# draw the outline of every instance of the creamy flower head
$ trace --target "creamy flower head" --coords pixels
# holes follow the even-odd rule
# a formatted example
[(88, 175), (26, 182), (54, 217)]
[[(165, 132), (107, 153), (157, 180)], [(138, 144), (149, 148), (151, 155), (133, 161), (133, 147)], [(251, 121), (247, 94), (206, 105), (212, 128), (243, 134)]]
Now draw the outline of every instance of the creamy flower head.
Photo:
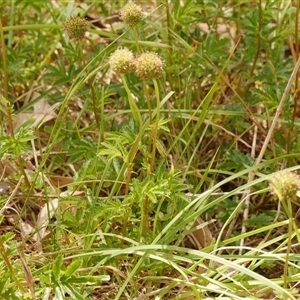
[(279, 199), (283, 198), (285, 200), (290, 198), (294, 198), (298, 190), (300, 190), (300, 176), (297, 174), (293, 172), (286, 170), (276, 172), (273, 177), (270, 181), (272, 182), (271, 183), (272, 192), (277, 195)]
[(138, 77), (139, 77), (143, 80), (145, 80), (158, 79), (163, 73), (164, 68), (164, 64), (161, 58), (156, 53), (152, 52), (145, 52), (138, 57), (135, 62), (135, 71)]
[(111, 67), (116, 73), (121, 74), (125, 74), (130, 73), (133, 69), (134, 56), (132, 52), (128, 49), (126, 48), (121, 48), (123, 49), (119, 49), (112, 53), (109, 59), (109, 63)]
[(120, 13), (121, 17), (126, 25), (130, 27), (134, 27), (136, 25), (141, 21), (143, 16), (141, 7), (138, 5), (137, 5), (131, 1), (130, 1), (121, 9)]

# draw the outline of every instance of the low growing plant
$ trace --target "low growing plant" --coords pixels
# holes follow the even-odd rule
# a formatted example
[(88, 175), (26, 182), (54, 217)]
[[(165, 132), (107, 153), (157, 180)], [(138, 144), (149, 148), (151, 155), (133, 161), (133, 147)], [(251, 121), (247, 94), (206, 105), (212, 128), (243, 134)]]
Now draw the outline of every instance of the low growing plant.
[(297, 252), (299, 240), (297, 208), (299, 145), (298, 132), (299, 4), (281, 1), (232, 2), (221, 0), (157, 1), (106, 1), (40, 3), (24, 1), (1, 2), (0, 35), (1, 40), (0, 137), (0, 200), (1, 220), (0, 257), (0, 299), (263, 299), (297, 299), (299, 295), (299, 270)]

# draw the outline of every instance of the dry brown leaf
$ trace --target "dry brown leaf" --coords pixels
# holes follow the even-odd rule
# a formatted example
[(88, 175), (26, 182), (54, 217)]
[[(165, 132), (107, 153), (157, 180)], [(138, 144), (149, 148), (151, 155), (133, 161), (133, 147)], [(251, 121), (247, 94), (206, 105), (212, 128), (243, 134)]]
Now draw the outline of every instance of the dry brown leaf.
[(197, 250), (204, 248), (210, 244), (212, 240), (212, 235), (208, 226), (208, 222), (205, 222), (202, 218), (198, 217), (193, 226), (197, 228), (196, 230), (186, 236), (191, 244), (192, 248), (199, 249)]
[[(42, 253), (43, 251), (42, 244), (42, 240), (46, 237), (48, 233), (47, 228), (49, 224), (50, 220), (55, 214), (57, 210), (59, 203), (59, 198), (56, 197), (50, 201), (41, 208), (37, 218), (36, 224), (33, 226), (26, 222), (21, 219), (17, 210), (7, 204), (2, 208), (2, 213), (9, 209), (10, 211), (9, 215), (7, 215), (7, 219), (11, 224), (15, 225), (20, 229), (21, 235), (23, 239), (28, 239), (28, 237), (32, 235), (32, 239), (36, 242), (35, 246), (38, 253)], [(82, 191), (75, 191), (71, 196), (83, 196), (85, 193)], [(66, 191), (60, 194), (59, 197), (65, 197), (70, 195), (70, 192)]]
[[(56, 212), (57, 209), (59, 204), (59, 198), (55, 198), (50, 201), (41, 209), (37, 219), (36, 226), (35, 230), (36, 232), (33, 237), (33, 238), (36, 242), (36, 249), (39, 253), (43, 252), (41, 240), (48, 234), (47, 231), (47, 227), (51, 218), (53, 217)], [(67, 196), (71, 193), (67, 191), (61, 193), (60, 196), (61, 197)], [(82, 195), (82, 191), (76, 191), (76, 192), (71, 195), (75, 196)]]
[(15, 118), (14, 123), (14, 128), (18, 128), (27, 121), (33, 117), (34, 121), (32, 125), (33, 127), (40, 126), (44, 123), (48, 121), (57, 117), (57, 114), (54, 112), (56, 108), (60, 105), (60, 103), (56, 103), (50, 106), (46, 100), (42, 99), (33, 105), (33, 112), (27, 112), (18, 114)]
[(36, 248), (39, 253), (43, 253), (41, 241), (47, 234), (47, 227), (49, 223), (49, 221), (54, 215), (58, 207), (58, 198), (56, 198), (51, 200), (41, 209), (39, 214), (38, 215), (36, 226), (36, 232), (33, 236), (33, 238), (36, 242)]
[(57, 175), (51, 175), (47, 177), (50, 179), (50, 180), (53, 186), (58, 187), (60, 187), (65, 186), (74, 182), (74, 179), (70, 177), (61, 176)]
[(15, 226), (16, 224), (19, 229), (23, 239), (27, 238), (28, 236), (34, 233), (35, 229), (34, 227), (27, 223), (22, 221), (20, 217), (18, 212), (12, 207), (6, 206), (5, 209), (9, 209), (11, 212), (7, 218), (7, 219), (11, 224)]

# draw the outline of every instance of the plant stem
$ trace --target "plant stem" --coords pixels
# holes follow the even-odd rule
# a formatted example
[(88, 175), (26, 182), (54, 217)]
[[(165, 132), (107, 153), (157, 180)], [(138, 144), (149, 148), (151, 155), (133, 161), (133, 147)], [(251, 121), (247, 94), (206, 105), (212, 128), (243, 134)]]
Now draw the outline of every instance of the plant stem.
[(11, 276), (11, 277), (14, 281), (20, 290), (21, 291), (24, 293), (28, 292), (26, 290), (16, 276), (14, 271), (12, 267), (12, 265), (7, 255), (4, 244), (2, 240), (2, 237), (0, 237), (0, 253), (3, 259), (4, 260), (7, 267)]
[(137, 50), (137, 53), (141, 53), (141, 52), (138, 40), (139, 40), (138, 32), (136, 27), (134, 27), (134, 30), (135, 42)]
[[(98, 117), (96, 102), (96, 98), (95, 91), (93, 86), (92, 77), (89, 77), (88, 81), (87, 82), (89, 87), (91, 91), (92, 104), (95, 120), (98, 128), (100, 128), (99, 115)], [(82, 43), (80, 42), (79, 41), (78, 48), (79, 46), (79, 51), (81, 56), (82, 64), (82, 69), (86, 65), (85, 58), (82, 47)], [(87, 74), (88, 76), (88, 73)]]
[[(6, 44), (4, 40), (4, 36), (3, 31), (4, 33), (4, 29), (2, 26), (1, 17), (0, 20), (0, 28), (1, 40), (2, 54), (3, 68), (3, 72), (4, 90), (4, 95), (7, 100), (8, 100), (8, 82), (7, 71), (6, 54)], [(10, 122), (10, 119), (9, 120)]]
[[(156, 142), (159, 124), (160, 116), (160, 101), (159, 90), (157, 82), (154, 78), (153, 80), (154, 86), (155, 87), (156, 103), (157, 108), (155, 125), (153, 130), (152, 139), (152, 152), (150, 166), (149, 172), (152, 173), (152, 172), (154, 168), (155, 161), (156, 147)], [(141, 235), (143, 235), (147, 229), (148, 225), (148, 214), (149, 198), (145, 196), (145, 200), (143, 204), (142, 221)]]
[[(257, 43), (256, 52), (252, 66), (249, 76), (250, 77), (252, 77), (254, 73), (258, 60), (260, 52), (261, 44), (261, 40), (262, 22), (262, 2), (263, 1), (259, 0), (259, 19), (258, 26)], [(248, 83), (244, 90), (244, 95), (249, 90), (252, 84), (252, 82), (251, 82), (249, 83)]]
[[(141, 223), (140, 230), (140, 237), (142, 237), (146, 231), (148, 227), (148, 204), (149, 200), (147, 195), (144, 202), (142, 205)], [(147, 86), (145, 82), (143, 80), (143, 88), (145, 96), (146, 96), (148, 109), (149, 115), (149, 124), (151, 124), (152, 117), (151, 110), (150, 99)], [(141, 51), (139, 44), (139, 37), (137, 28), (135, 25), (134, 30), (135, 42), (138, 55), (139, 53), (140, 55)], [(148, 148), (149, 154), (151, 147), (151, 143), (149, 143)], [(147, 173), (148, 176), (150, 174), (149, 169)]]
[[(132, 113), (135, 120), (138, 121), (139, 125), (139, 131), (131, 151), (130, 151), (127, 163), (126, 183), (125, 188), (125, 195), (127, 195), (129, 191), (129, 188), (131, 176), (132, 164), (138, 150), (143, 130), (143, 123), (141, 115), (139, 110), (133, 98), (129, 88), (127, 84), (125, 76), (122, 76), (122, 81), (125, 89), (127, 93), (128, 98), (131, 110)], [(123, 235), (126, 236), (127, 225), (129, 216), (129, 212), (124, 216), (123, 231)]]
[(158, 131), (160, 115), (160, 101), (159, 90), (157, 82), (154, 78), (153, 80), (154, 85), (155, 89), (156, 103), (157, 108), (155, 125), (153, 130), (152, 139), (152, 151), (150, 167), (150, 172), (152, 172), (154, 168), (155, 161), (156, 147), (156, 142)]
[(288, 268), (289, 256), (291, 249), (291, 240), (293, 223), (292, 210), (291, 203), (290, 199), (283, 199), (283, 201), (282, 202), (287, 214), (289, 219), (288, 230), (288, 241), (286, 253), (286, 257), (284, 267), (284, 288), (287, 289), (288, 281)]
[[(288, 135), (287, 140), (287, 149), (286, 149), (288, 154), (290, 153), (291, 143), (291, 132), (293, 132), (294, 124), (297, 116), (298, 108), (298, 104), (300, 96), (299, 89), (299, 69), (295, 78), (295, 88), (294, 86), (295, 92), (294, 97), (293, 110), (292, 117), (291, 128), (292, 129), (287, 132)], [(299, 32), (299, 14), (300, 4), (298, 0), (296, 3), (295, 28), (295, 43), (294, 41), (295, 47), (295, 60), (296, 62), (299, 57), (299, 36), (298, 38)]]
[(138, 135), (133, 146), (133, 150), (128, 160), (128, 166), (126, 184), (125, 191), (125, 195), (127, 195), (129, 190), (129, 184), (131, 176), (131, 165), (133, 161), (138, 150), (138, 149), (142, 134), (143, 123), (141, 115), (139, 110), (132, 96), (129, 88), (127, 84), (125, 76), (122, 76), (122, 80), (126, 91), (127, 93), (130, 106), (133, 116), (135, 119), (139, 124), (139, 130)]
[[(168, 39), (168, 43), (169, 47), (168, 49), (169, 53), (169, 57), (168, 58), (169, 62), (168, 62), (170, 66), (173, 65), (173, 50), (172, 33), (171, 28), (172, 22), (171, 24), (170, 10), (171, 12), (169, 5), (168, 0), (165, 1), (166, 11), (166, 20)], [(174, 90), (173, 84), (173, 80), (172, 76), (170, 72), (167, 72), (166, 75), (170, 84), (171, 90)]]
[[(150, 98), (148, 89), (145, 81), (143, 81), (143, 88), (146, 98), (148, 110), (149, 124), (152, 124), (152, 111)], [(148, 144), (148, 150), (149, 154), (151, 152), (151, 148), (152, 144), (151, 136), (150, 136)], [(147, 170), (148, 176), (151, 172), (150, 169)], [(149, 163), (150, 165), (150, 161), (149, 159)]]

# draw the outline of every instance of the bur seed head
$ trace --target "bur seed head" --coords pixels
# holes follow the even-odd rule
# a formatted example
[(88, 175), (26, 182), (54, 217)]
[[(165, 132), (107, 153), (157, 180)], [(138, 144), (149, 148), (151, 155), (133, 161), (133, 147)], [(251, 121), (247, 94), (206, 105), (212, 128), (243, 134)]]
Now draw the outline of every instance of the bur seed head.
[(109, 59), (109, 63), (111, 67), (116, 73), (124, 75), (125, 74), (130, 73), (133, 69), (134, 56), (132, 52), (128, 49), (126, 48), (121, 48), (123, 49), (119, 49), (112, 53)]
[(121, 9), (120, 13), (121, 17), (126, 25), (130, 27), (134, 27), (136, 25), (141, 21), (143, 16), (141, 7), (138, 5), (137, 5), (131, 1), (130, 1)]
[(289, 199), (294, 198), (298, 190), (300, 190), (300, 176), (297, 174), (293, 172), (286, 170), (276, 172), (271, 180), (271, 188), (273, 193), (277, 195), (280, 200), (281, 198), (285, 200)]
[(163, 73), (164, 68), (164, 64), (161, 58), (156, 53), (152, 52), (145, 52), (138, 57), (135, 62), (135, 71), (138, 77), (139, 77), (143, 80), (145, 80), (158, 79)]
[(73, 16), (75, 17), (72, 17), (64, 23), (64, 31), (69, 38), (78, 41), (84, 38), (89, 26), (89, 22), (85, 19), (81, 17), (77, 16)]

